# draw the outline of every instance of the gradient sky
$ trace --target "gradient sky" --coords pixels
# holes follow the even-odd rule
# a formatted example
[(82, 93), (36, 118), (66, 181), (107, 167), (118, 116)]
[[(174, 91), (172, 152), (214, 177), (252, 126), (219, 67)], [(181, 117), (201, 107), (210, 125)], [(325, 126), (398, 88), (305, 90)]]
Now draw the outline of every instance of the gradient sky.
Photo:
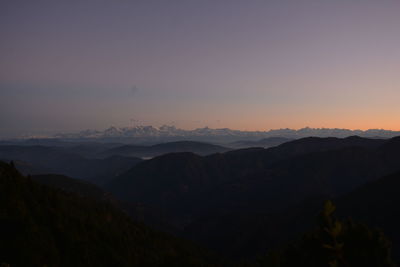
[(59, 1), (1, 0), (0, 8), (0, 136), (67, 131), (113, 126), (152, 125), (172, 124), (185, 129), (207, 126), (215, 128), (225, 127), (250, 130), (264, 130), (276, 128), (324, 127), (357, 129), (380, 128), (400, 130), (400, 0), (263, 0), (224, 0), (159, 0)]

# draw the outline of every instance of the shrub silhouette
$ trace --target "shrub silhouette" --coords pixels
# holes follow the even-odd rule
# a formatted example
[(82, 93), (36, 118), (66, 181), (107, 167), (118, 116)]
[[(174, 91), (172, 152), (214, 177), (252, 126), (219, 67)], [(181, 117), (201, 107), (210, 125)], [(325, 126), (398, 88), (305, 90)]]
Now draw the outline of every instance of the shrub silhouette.
[(260, 259), (259, 266), (280, 267), (292, 266), (339, 267), (351, 266), (376, 267), (389, 267), (396, 266), (391, 258), (390, 250), (391, 248), (391, 243), (379, 229), (373, 229), (361, 223), (356, 223), (351, 219), (343, 221), (337, 219), (334, 215), (336, 208), (334, 204), (330, 201), (326, 201), (322, 210), (318, 218), (318, 227), (312, 232), (304, 235), (302, 239), (287, 246), (281, 250), (268, 253), (266, 257)]

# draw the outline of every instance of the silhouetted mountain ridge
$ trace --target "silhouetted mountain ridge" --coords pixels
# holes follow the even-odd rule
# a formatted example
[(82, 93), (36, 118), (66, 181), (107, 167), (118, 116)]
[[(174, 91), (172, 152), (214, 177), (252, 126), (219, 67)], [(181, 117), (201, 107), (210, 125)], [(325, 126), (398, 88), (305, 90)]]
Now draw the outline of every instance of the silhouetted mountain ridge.
[(394, 140), (367, 139), (356, 137), (342, 139), (336, 138), (321, 138), (311, 137), (290, 142), (268, 149), (247, 149), (202, 157), (187, 153), (167, 154), (139, 164), (114, 180), (106, 187), (117, 196), (129, 201), (148, 203), (163, 210), (176, 220), (191, 221), (211, 213), (250, 211), (275, 211), (292, 205), (314, 195), (322, 194), (334, 197), (350, 191), (360, 185), (397, 170), (400, 154), (394, 153), (384, 145)]
[(294, 140), (292, 138), (278, 137), (267, 137), (269, 138), (265, 138), (258, 140), (254, 141), (250, 140), (242, 140), (230, 143), (229, 142), (229, 147), (237, 148), (256, 147), (260, 147), (267, 148), (280, 145), (280, 144)]
[(176, 142), (171, 142), (158, 144), (150, 146), (128, 145), (113, 148), (102, 153), (104, 155), (122, 155), (126, 156), (147, 157), (152, 157), (157, 156), (168, 153), (185, 152), (191, 152), (200, 155), (207, 155), (209, 154), (225, 152), (232, 149), (216, 145), (206, 143), (190, 141), (178, 141)]
[[(11, 145), (7, 146), (0, 146), (0, 159), (11, 161), (16, 161), (17, 167), (21, 167), (21, 171), (25, 174), (38, 174), (55, 173), (77, 178), (88, 180), (97, 183), (101, 184), (126, 171), (142, 160), (138, 158), (132, 157), (115, 156), (104, 158), (86, 158), (78, 154), (72, 153), (65, 149), (57, 147), (35, 146), (20, 146)], [(24, 164), (18, 164), (19, 161), (24, 162)]]

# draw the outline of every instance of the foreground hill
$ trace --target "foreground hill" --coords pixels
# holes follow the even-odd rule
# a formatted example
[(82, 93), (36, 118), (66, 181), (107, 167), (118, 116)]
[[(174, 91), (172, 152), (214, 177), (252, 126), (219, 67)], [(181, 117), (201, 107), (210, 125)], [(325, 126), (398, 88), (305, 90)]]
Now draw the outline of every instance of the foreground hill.
[(57, 188), (67, 192), (73, 193), (86, 198), (90, 198), (94, 200), (103, 201), (113, 202), (115, 201), (111, 195), (103, 190), (99, 187), (83, 180), (71, 178), (63, 175), (53, 174), (43, 174), (41, 175), (34, 175), (30, 176), (31, 179), (41, 184), (46, 185), (50, 187)]
[(21, 176), (13, 166), (0, 162), (0, 233), (1, 237), (0, 246), (0, 262), (7, 263), (13, 266), (209, 266), (204, 258), (205, 253), (188, 243), (176, 238), (152, 230), (143, 225), (132, 222), (127, 216), (106, 203), (101, 203), (69, 193), (38, 184), (30, 179)]
[(127, 214), (132, 218), (137, 221), (143, 222), (155, 229), (166, 232), (172, 233), (176, 233), (177, 229), (173, 228), (170, 224), (164, 221), (162, 212), (152, 207), (140, 203), (120, 201), (97, 185), (91, 183), (80, 179), (76, 179), (62, 175), (54, 174), (43, 174), (41, 175), (35, 175), (29, 176), (31, 179), (39, 183), (50, 187), (59, 189), (65, 192), (73, 193), (81, 197), (86, 198), (100, 202), (106, 202)]
[(397, 260), (400, 260), (400, 231), (399, 227), (400, 223), (400, 192), (400, 172), (395, 173), (369, 183), (338, 199), (337, 204), (340, 211), (339, 215), (345, 217), (350, 216), (373, 227), (378, 227), (384, 230), (386, 234), (390, 237), (393, 243), (393, 251)]
[[(315, 224), (315, 219), (318, 214), (323, 203), (329, 196), (320, 195), (306, 200), (288, 209), (273, 213), (261, 212), (233, 212), (223, 215), (212, 215), (193, 222), (186, 227), (184, 235), (188, 238), (204, 245), (215, 251), (234, 257), (253, 257), (287, 242), (300, 237), (302, 233), (311, 230)], [(400, 217), (400, 205), (400, 171), (365, 184), (348, 193), (334, 199), (338, 207), (338, 217), (344, 219), (351, 218), (355, 221), (382, 229), (392, 242), (393, 249), (392, 253), (394, 258), (398, 261), (400, 260)]]

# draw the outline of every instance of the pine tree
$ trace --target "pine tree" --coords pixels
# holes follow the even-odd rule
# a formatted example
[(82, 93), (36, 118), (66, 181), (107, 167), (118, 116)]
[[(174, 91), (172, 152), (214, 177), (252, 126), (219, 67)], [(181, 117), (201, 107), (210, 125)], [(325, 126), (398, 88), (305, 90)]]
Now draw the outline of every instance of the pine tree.
[(302, 239), (287, 246), (283, 250), (279, 251), (271, 252), (259, 262), (259, 266), (280, 267), (298, 266), (317, 267), (351, 267), (355, 266), (372, 267), (392, 267), (396, 266), (391, 258), (390, 250), (392, 245), (381, 230), (373, 229), (363, 224), (354, 222), (350, 219), (343, 221), (337, 219), (334, 215), (336, 208), (331, 201), (326, 201), (320, 214), (318, 219), (319, 223), (317, 229), (312, 232), (305, 234)]

